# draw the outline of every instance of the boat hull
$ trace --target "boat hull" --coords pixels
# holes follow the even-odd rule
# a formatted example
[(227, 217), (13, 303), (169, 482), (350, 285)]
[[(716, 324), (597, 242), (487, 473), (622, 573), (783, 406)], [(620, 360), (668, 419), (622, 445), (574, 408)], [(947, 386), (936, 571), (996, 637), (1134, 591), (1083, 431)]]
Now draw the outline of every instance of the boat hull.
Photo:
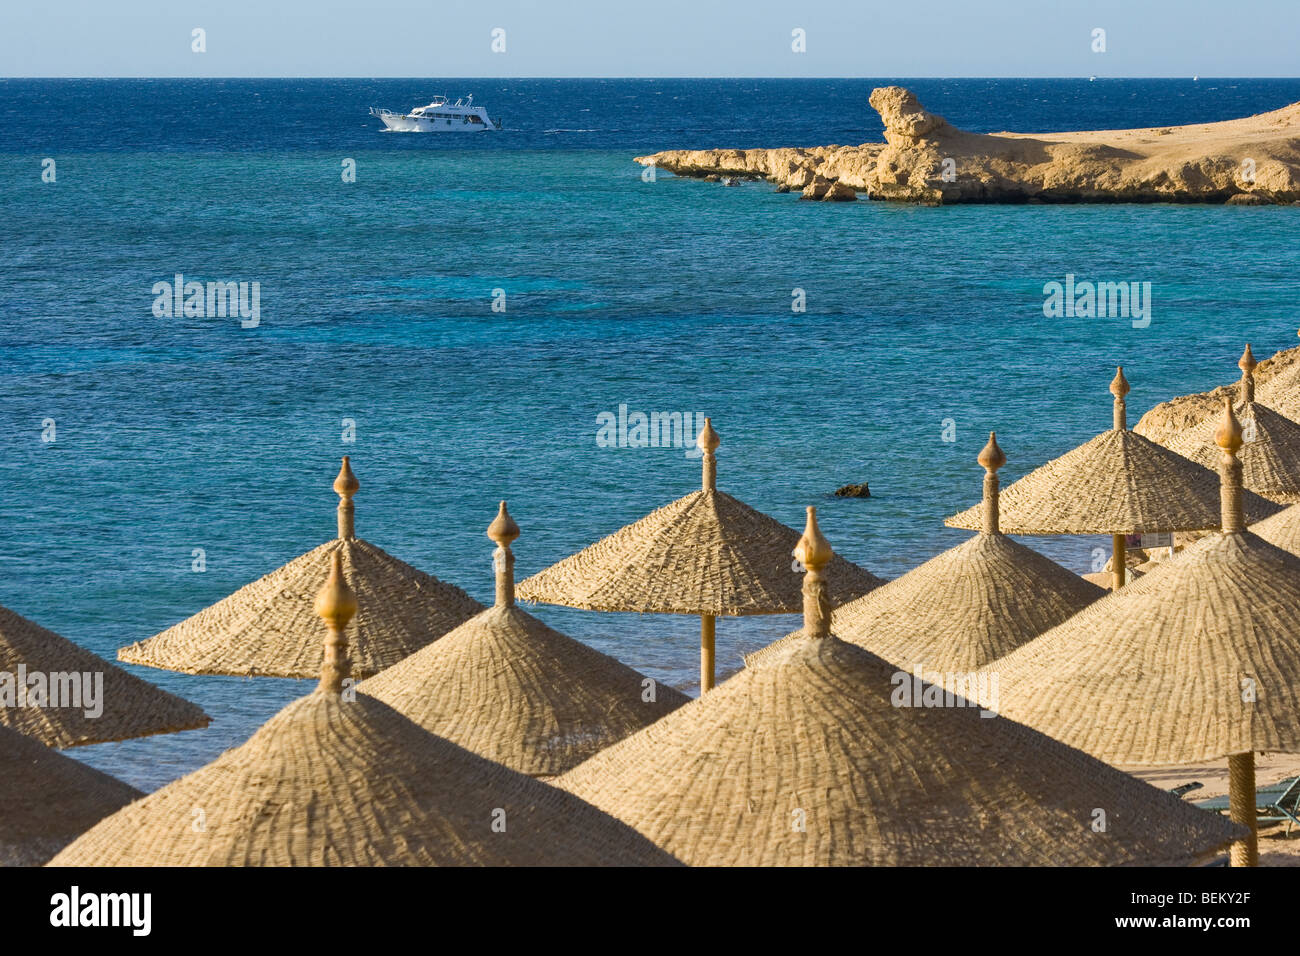
[(388, 112), (374, 113), (382, 122), (388, 130), (398, 132), (438, 132), (459, 133), (480, 132), (494, 128), (484, 123), (467, 122), (462, 119), (435, 119)]

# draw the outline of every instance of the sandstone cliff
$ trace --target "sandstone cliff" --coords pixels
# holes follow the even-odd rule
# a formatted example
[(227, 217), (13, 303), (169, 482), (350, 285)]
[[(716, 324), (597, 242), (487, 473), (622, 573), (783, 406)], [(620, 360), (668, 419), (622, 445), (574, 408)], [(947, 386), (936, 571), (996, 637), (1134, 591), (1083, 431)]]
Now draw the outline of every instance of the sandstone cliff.
[(962, 131), (922, 107), (913, 93), (898, 86), (873, 90), (869, 100), (883, 120), (885, 143), (807, 148), (665, 151), (635, 160), (685, 177), (726, 176), (764, 179), (811, 199), (849, 199), (861, 191), (869, 198), (931, 204), (1041, 202), (1185, 202), (1273, 204), (1300, 203), (1300, 103), (1257, 116), (1209, 124), (1162, 128), (1046, 134), (979, 134)]

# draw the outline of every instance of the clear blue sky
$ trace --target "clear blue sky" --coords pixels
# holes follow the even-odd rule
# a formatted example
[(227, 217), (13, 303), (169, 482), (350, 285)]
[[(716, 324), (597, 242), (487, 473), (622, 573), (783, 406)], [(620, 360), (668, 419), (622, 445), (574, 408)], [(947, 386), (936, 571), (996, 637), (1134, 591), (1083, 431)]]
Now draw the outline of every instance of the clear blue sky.
[[(1295, 76), (1300, 75), (1300, 0), (800, 0), (245, 0), (3, 0), (0, 4), (0, 76), (256, 76), (449, 76), (831, 76)], [(205, 29), (207, 52), (191, 52), (191, 29)], [(491, 52), (491, 30), (506, 30), (506, 53)], [(791, 52), (791, 30), (806, 30), (806, 53)], [(1106, 53), (1092, 52), (1092, 30), (1106, 29)]]

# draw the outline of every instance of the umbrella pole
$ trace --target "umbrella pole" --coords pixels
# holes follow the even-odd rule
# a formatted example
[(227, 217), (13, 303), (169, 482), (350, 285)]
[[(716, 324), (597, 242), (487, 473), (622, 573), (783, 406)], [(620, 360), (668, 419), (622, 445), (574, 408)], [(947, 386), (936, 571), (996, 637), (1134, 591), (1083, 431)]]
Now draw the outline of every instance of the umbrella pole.
[(1113, 578), (1112, 590), (1117, 590), (1124, 585), (1126, 573), (1126, 540), (1124, 534), (1113, 534), (1112, 572)]
[(1230, 849), (1230, 866), (1235, 867), (1258, 867), (1258, 829), (1256, 811), (1256, 787), (1254, 751), (1242, 754), (1230, 755), (1229, 760), (1230, 794), (1230, 817), (1233, 822), (1244, 825), (1249, 831), (1247, 839), (1232, 843)]
[[(702, 489), (707, 495), (716, 492), (716, 450), (720, 444), (720, 438), (711, 425), (711, 418), (706, 417), (705, 422), (697, 438), (697, 444), (702, 452)], [(713, 689), (715, 682), (715, 617), (711, 615), (701, 615), (701, 670), (700, 675), (701, 695)]]
[(700, 673), (701, 695), (713, 689), (715, 681), (715, 617), (711, 615), (701, 615), (701, 644)]
[[(1126, 401), (1125, 397), (1131, 389), (1123, 374), (1122, 366), (1118, 366), (1115, 378), (1112, 382), (1109, 389), (1114, 397), (1113, 406), (1113, 431), (1127, 431)], [(1124, 534), (1113, 534), (1112, 570), (1113, 580), (1112, 590), (1117, 590), (1123, 586), (1125, 579), (1126, 548)]]

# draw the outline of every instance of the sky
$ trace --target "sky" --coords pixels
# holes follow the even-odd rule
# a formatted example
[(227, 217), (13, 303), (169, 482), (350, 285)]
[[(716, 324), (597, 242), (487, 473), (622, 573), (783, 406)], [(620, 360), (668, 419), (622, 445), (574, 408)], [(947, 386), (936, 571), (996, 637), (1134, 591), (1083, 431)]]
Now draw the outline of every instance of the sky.
[[(728, 77), (1183, 77), (1292, 77), (1300, 75), (1300, 0), (974, 0), (636, 0), (70, 0), (0, 0), (0, 77)], [(202, 29), (205, 51), (195, 52), (193, 30)], [(795, 30), (803, 31), (804, 51), (795, 52)], [(1096, 50), (1095, 30), (1104, 30), (1104, 51)]]

